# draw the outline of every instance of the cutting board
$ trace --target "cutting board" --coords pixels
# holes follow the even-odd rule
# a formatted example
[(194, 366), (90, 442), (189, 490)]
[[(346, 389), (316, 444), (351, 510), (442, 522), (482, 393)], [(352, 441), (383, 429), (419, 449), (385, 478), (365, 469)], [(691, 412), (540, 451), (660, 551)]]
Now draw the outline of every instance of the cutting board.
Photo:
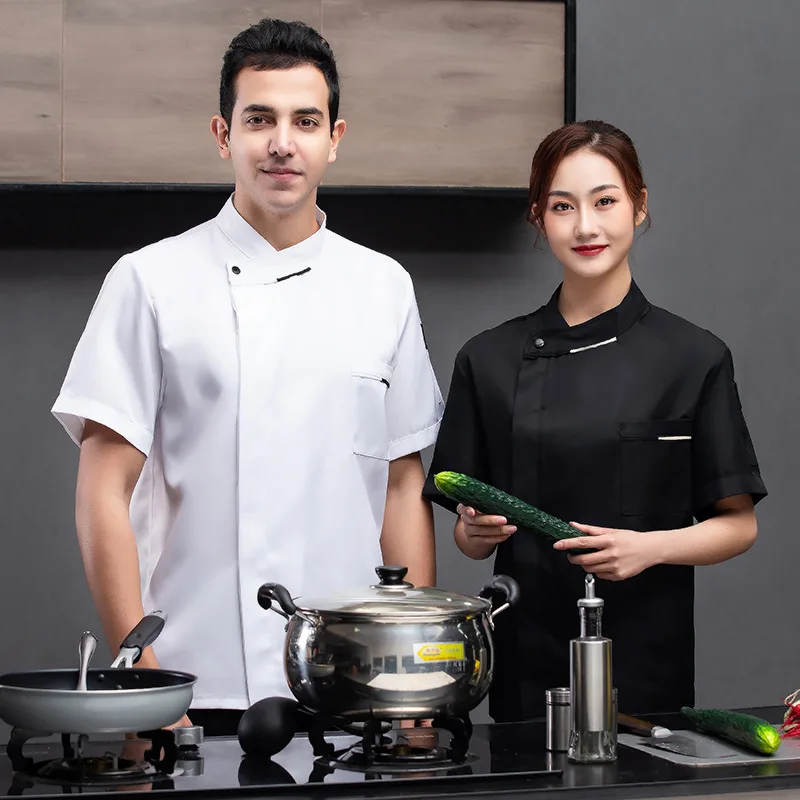
[(758, 764), (780, 761), (789, 761), (800, 760), (800, 738), (783, 739), (779, 748), (772, 756), (760, 755), (723, 740), (693, 731), (679, 730), (676, 734), (699, 742), (713, 739), (714, 743), (723, 746), (730, 754), (721, 758), (700, 758), (649, 747), (645, 745), (642, 737), (633, 734), (623, 733), (618, 734), (618, 743), (671, 762), (692, 767), (704, 767), (711, 766), (721, 767), (735, 765)]

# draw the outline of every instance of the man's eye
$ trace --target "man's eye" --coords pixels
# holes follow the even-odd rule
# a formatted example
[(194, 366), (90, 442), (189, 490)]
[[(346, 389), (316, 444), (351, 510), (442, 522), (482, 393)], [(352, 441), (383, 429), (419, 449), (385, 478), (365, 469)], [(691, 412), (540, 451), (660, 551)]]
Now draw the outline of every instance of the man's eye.
[(318, 123), (312, 118), (305, 118), (300, 121), (300, 125), (303, 127), (316, 127)]

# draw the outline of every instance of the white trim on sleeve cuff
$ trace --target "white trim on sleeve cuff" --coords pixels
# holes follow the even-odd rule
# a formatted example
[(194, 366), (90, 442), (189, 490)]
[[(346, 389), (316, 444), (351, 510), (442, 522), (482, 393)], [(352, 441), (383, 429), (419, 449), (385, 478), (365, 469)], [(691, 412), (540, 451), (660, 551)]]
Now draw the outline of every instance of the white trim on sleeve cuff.
[(420, 431), (393, 441), (389, 444), (388, 460), (392, 461), (412, 453), (418, 452), (435, 443), (441, 423), (441, 419), (434, 424)]
[(57, 399), (51, 411), (56, 418), (63, 426), (73, 441), (80, 446), (85, 422), (88, 419), (110, 428), (147, 456), (153, 441), (153, 433), (145, 427), (131, 420), (114, 408), (91, 399), (66, 396), (62, 394)]

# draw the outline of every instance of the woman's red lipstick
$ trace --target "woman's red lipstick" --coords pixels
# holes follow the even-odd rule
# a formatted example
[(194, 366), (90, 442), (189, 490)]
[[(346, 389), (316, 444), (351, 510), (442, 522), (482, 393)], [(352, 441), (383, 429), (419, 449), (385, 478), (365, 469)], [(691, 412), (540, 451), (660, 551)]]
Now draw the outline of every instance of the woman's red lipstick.
[(607, 245), (584, 245), (573, 248), (576, 253), (583, 256), (593, 256), (602, 252), (606, 249)]

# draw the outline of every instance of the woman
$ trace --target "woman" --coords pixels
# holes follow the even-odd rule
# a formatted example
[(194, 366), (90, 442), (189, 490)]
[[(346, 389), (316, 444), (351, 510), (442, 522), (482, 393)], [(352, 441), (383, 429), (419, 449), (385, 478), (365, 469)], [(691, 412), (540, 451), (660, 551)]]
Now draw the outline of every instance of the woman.
[[(521, 604), (497, 619), (495, 675), (490, 696), (490, 713), (497, 722), (544, 715), (545, 688), (565, 685), (569, 678), (569, 639), (578, 634), (576, 600), (583, 592), (586, 571), (602, 580), (597, 591), (605, 600), (604, 631), (614, 641), (614, 675), (621, 710), (636, 713), (671, 711), (694, 702), (693, 566), (718, 563), (748, 550), (757, 536), (754, 504), (766, 494), (739, 401), (730, 351), (715, 335), (649, 303), (630, 276), (629, 257), (636, 227), (648, 220), (647, 192), (631, 138), (610, 124), (592, 121), (569, 124), (547, 136), (534, 154), (531, 174), (529, 216), (563, 266), (563, 282), (546, 306), (474, 337), (457, 355), (445, 413), (425, 491), (430, 498), (459, 514), (454, 533), (459, 548), (472, 559), (484, 559), (496, 552), (495, 571), (515, 576), (522, 590)], [(458, 471), (487, 482), (575, 525), (584, 536), (554, 545), (529, 531), (515, 529), (503, 518), (453, 504), (435, 489), (432, 475), (443, 470)], [(571, 555), (570, 550), (590, 547), (597, 552)]]

